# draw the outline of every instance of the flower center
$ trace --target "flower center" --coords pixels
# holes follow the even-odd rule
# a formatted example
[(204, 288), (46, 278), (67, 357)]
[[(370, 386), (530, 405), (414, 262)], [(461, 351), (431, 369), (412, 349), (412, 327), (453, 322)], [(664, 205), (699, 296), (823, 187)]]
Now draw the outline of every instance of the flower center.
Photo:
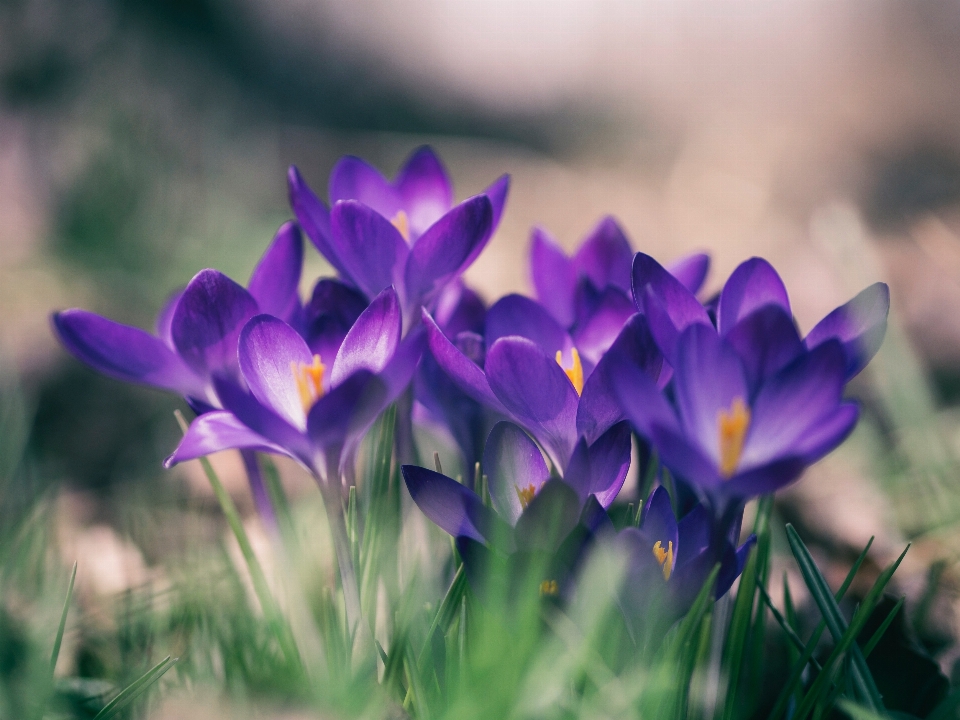
[(582, 392), (584, 384), (584, 375), (580, 357), (577, 348), (571, 349), (572, 361), (572, 368), (564, 368), (562, 360), (562, 352), (558, 350), (555, 357), (556, 361), (564, 371), (579, 396)]
[(733, 399), (729, 411), (721, 409), (718, 413), (718, 422), (721, 476), (726, 479), (730, 478), (734, 473), (740, 460), (744, 445), (745, 438), (750, 425), (751, 414), (743, 399), (738, 396)]
[(532, 483), (527, 486), (522, 488), (519, 486), (515, 485), (515, 488), (517, 495), (523, 509), (525, 509), (532, 500), (536, 493), (536, 488)]
[(399, 232), (405, 241), (409, 242), (409, 222), (408, 217), (404, 210), (399, 210), (390, 222)]
[(541, 597), (546, 596), (557, 596), (559, 592), (559, 589), (557, 581), (552, 579), (542, 581), (539, 587), (539, 592)]
[(300, 363), (291, 360), (290, 366), (300, 397), (304, 412), (308, 413), (313, 404), (323, 395), (322, 383), (325, 367), (319, 354), (314, 354), (312, 364)]
[(668, 541), (668, 546), (666, 550), (663, 549), (661, 541), (657, 541), (654, 545), (652, 549), (654, 557), (662, 569), (663, 575), (665, 580), (669, 580), (672, 570), (674, 550), (672, 541)]

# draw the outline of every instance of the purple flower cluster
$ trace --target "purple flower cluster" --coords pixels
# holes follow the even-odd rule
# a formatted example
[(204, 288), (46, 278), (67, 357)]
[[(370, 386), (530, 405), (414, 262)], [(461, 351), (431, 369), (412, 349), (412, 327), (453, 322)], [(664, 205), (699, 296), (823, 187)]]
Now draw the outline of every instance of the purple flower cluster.
[[(244, 288), (215, 270), (203, 270), (161, 310), (154, 335), (78, 309), (55, 314), (54, 329), (71, 354), (107, 375), (180, 393), (198, 414), (167, 465), (232, 448), (243, 450), (256, 492), (256, 451), (290, 456), (314, 474), (334, 515), (340, 512), (340, 493), (353, 481), (357, 445), (378, 415), (394, 401), (405, 412), (401, 425), (424, 417), (445, 427), (460, 449), (462, 481), (410, 463), (401, 468), (410, 496), (424, 514), (454, 538), (474, 584), (492, 554), (518, 561), (534, 552), (549, 557), (540, 592), (562, 598), (572, 591), (577, 565), (596, 541), (613, 543), (631, 558), (620, 602), (630, 631), (651, 594), (667, 593), (677, 608), (686, 606), (718, 563), (717, 597), (725, 592), (741, 570), (752, 538), (739, 545), (742, 510), (748, 500), (786, 485), (844, 440), (858, 420), (858, 405), (843, 398), (845, 385), (877, 352), (885, 332), (890, 295), (880, 282), (826, 316), (805, 338), (798, 331), (784, 284), (769, 263), (756, 257), (740, 264), (715, 297), (704, 303), (698, 297), (709, 268), (709, 256), (697, 253), (665, 267), (644, 253), (635, 253), (615, 220), (605, 217), (570, 258), (542, 228), (532, 232), (530, 259), (536, 299), (508, 294), (488, 308), (460, 277), (488, 243), (502, 218), (509, 182), (505, 175), (480, 194), (455, 205), (449, 176), (430, 148), (420, 148), (391, 182), (359, 158), (345, 157), (331, 171), (329, 207), (311, 191), (295, 167), (289, 173), (290, 201), (296, 220), (283, 225)], [(658, 477), (672, 477), (645, 499), (639, 521), (617, 531), (608, 511), (617, 499), (629, 472), (633, 435), (656, 451)], [(338, 274), (318, 281), (306, 303), (299, 294), (304, 251), (303, 232)]]

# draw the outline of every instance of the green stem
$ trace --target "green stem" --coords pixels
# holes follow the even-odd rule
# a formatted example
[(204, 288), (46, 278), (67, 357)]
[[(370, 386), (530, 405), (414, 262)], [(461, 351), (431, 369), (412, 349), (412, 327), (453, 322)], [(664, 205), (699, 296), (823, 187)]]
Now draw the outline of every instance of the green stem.
[(343, 507), (338, 488), (330, 487), (329, 483), (321, 481), (320, 486), (338, 563), (349, 631), (351, 635), (357, 630), (361, 621), (360, 599), (356, 575), (344, 516)]

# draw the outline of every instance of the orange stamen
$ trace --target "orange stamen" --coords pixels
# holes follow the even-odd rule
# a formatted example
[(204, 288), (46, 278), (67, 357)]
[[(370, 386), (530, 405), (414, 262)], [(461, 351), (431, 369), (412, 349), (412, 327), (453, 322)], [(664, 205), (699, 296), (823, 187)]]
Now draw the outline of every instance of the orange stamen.
[(540, 596), (557, 596), (559, 592), (558, 584), (556, 580), (545, 580), (541, 582), (539, 589)]
[(326, 368), (322, 362), (319, 354), (314, 354), (312, 364), (300, 363), (291, 360), (290, 366), (305, 414), (313, 405), (323, 394), (322, 380)]
[(532, 500), (536, 493), (535, 485), (531, 484), (523, 488), (515, 486), (516, 493), (521, 504), (522, 508), (526, 508)]
[(669, 580), (672, 570), (674, 550), (672, 541), (668, 541), (668, 546), (666, 550), (663, 549), (661, 541), (657, 541), (652, 548), (653, 554), (656, 560), (662, 569), (663, 575), (665, 580)]
[(577, 392), (578, 396), (582, 394), (584, 383), (584, 375), (581, 361), (577, 348), (572, 348), (571, 353), (573, 362), (571, 369), (564, 368), (562, 360), (562, 352), (558, 350), (555, 357), (557, 363), (562, 368)]
[(405, 240), (409, 243), (409, 222), (408, 217), (404, 210), (399, 210), (391, 221), (391, 223), (400, 233)]
[(720, 473), (723, 478), (730, 478), (734, 473), (739, 463), (742, 453), (747, 432), (750, 426), (751, 412), (740, 396), (734, 398), (729, 411), (722, 410), (718, 411), (718, 421), (720, 460)]

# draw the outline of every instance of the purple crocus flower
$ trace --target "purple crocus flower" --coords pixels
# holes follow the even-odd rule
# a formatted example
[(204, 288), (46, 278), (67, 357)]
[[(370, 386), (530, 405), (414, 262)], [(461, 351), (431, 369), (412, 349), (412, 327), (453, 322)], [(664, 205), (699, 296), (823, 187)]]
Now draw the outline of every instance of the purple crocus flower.
[[(488, 478), (491, 508), (473, 491), (443, 474), (412, 465), (402, 465), (402, 473), (411, 496), (424, 514), (442, 529), (457, 539), (472, 584), (481, 586), (487, 552), (482, 548), (494, 548), (515, 558), (526, 558), (531, 554), (553, 555), (563, 547), (591, 502), (602, 508), (608, 508), (622, 488), (630, 463), (630, 433), (626, 423), (616, 424), (591, 445), (581, 437), (561, 479), (551, 475), (540, 449), (521, 428), (507, 421), (495, 425), (488, 438), (483, 457), (483, 471)], [(541, 590), (545, 595), (557, 595), (562, 582), (556, 569)]]
[(591, 443), (624, 416), (612, 392), (609, 369), (615, 357), (623, 356), (645, 370), (654, 382), (660, 372), (661, 357), (648, 332), (645, 319), (638, 315), (630, 319), (608, 352), (595, 367), (582, 360), (569, 334), (537, 302), (519, 295), (510, 295), (498, 301), (488, 312), (483, 336), (468, 332), (460, 333), (451, 342), (429, 315), (424, 315), (431, 355), (463, 392), (492, 411), (512, 420), (527, 430), (545, 450), (556, 468), (566, 467), (581, 435)]
[(482, 251), (499, 223), (510, 182), (506, 174), (482, 193), (454, 206), (452, 186), (445, 169), (431, 149), (423, 146), (410, 157), (393, 182), (387, 180), (375, 169), (358, 158), (348, 156), (340, 160), (333, 169), (329, 183), (331, 210), (309, 189), (296, 167), (291, 167), (288, 175), (291, 206), (305, 232), (343, 279), (371, 299), (390, 284), (397, 288), (408, 327), (420, 321), (419, 306), (431, 308), (445, 286), (458, 278)]
[(250, 318), (264, 311), (292, 321), (300, 312), (297, 292), (303, 261), (303, 244), (297, 225), (288, 223), (281, 227), (251, 277), (248, 290), (217, 271), (208, 269), (198, 273), (182, 291), (175, 294), (157, 316), (155, 335), (84, 310), (73, 309), (53, 314), (52, 320), (55, 332), (67, 350), (84, 363), (113, 378), (172, 391), (185, 396), (192, 406), (201, 410), (220, 406), (212, 385), (214, 375), (237, 376), (236, 342), (241, 329)]
[(168, 466), (225, 449), (244, 448), (288, 455), (307, 467), (324, 486), (337, 485), (369, 424), (407, 386), (422, 353), (423, 333), (418, 331), (401, 340), (402, 321), (398, 296), (392, 287), (382, 291), (360, 315), (344, 339), (328, 368), (294, 328), (274, 316), (260, 314), (248, 320), (238, 338), (238, 357), (242, 384), (218, 377), (214, 383), (224, 409), (196, 417), (176, 451), (165, 461)]
[(745, 361), (729, 337), (721, 337), (711, 326), (693, 322), (676, 340), (672, 401), (668, 401), (647, 373), (626, 363), (618, 364), (614, 379), (624, 411), (636, 430), (655, 445), (663, 462), (674, 474), (710, 498), (720, 515), (750, 497), (771, 492), (796, 479), (804, 469), (840, 444), (852, 430), (860, 413), (857, 404), (842, 400), (848, 367), (847, 356), (839, 340), (828, 339), (769, 374), (752, 372), (750, 363)]
[(213, 380), (224, 409), (202, 414), (193, 421), (176, 451), (166, 461), (166, 466), (232, 448), (288, 455), (306, 467), (318, 481), (334, 540), (350, 628), (357, 628), (360, 618), (359, 593), (343, 516), (341, 477), (351, 482), (358, 443), (378, 414), (407, 387), (423, 350), (423, 330), (416, 330), (401, 340), (402, 318), (397, 294), (391, 286), (376, 296), (347, 333), (328, 368), (294, 328), (276, 317), (260, 314), (250, 319), (239, 334), (238, 355), (242, 385), (219, 376)]
[[(428, 418), (449, 431), (460, 452), (461, 465), (467, 486), (473, 488), (475, 464), (480, 461), (484, 442), (495, 421), (494, 414), (459, 388), (442, 369), (428, 352), (423, 357), (414, 382), (414, 396)], [(460, 280), (445, 289), (437, 304), (436, 321), (439, 328), (449, 339), (461, 336), (477, 337), (483, 333), (487, 309), (481, 298)]]
[[(568, 257), (546, 230), (537, 227), (532, 230), (530, 256), (532, 279), (537, 299), (557, 322), (569, 331), (582, 357), (595, 365), (635, 310), (631, 286), (631, 271), (633, 255), (628, 239), (614, 218), (607, 216), (599, 222), (572, 257)], [(670, 265), (669, 271), (694, 295), (701, 288), (709, 267), (709, 256), (695, 253)]]
[(620, 592), (619, 600), (628, 628), (636, 640), (643, 620), (651, 613), (651, 603), (657, 601), (669, 620), (682, 616), (690, 606), (716, 564), (721, 564), (714, 591), (714, 598), (722, 597), (742, 571), (749, 551), (757, 539), (752, 535), (737, 548), (730, 532), (717, 534), (712, 515), (706, 506), (698, 503), (677, 522), (667, 491), (658, 486), (644, 505), (639, 526), (622, 529), (613, 541), (628, 557), (627, 574)]
[[(156, 387), (182, 395), (196, 412), (202, 413), (222, 406), (214, 385), (214, 377), (238, 377), (237, 342), (241, 330), (249, 319), (260, 313), (270, 313), (295, 323), (301, 312), (298, 288), (303, 262), (303, 241), (295, 223), (286, 223), (280, 229), (253, 272), (247, 290), (216, 270), (203, 270), (194, 277), (182, 292), (175, 293), (157, 317), (155, 335), (134, 327), (121, 324), (85, 310), (73, 309), (53, 314), (52, 320), (55, 333), (68, 351), (80, 360), (104, 374), (119, 380)], [(255, 499), (262, 515), (269, 521), (272, 514), (254, 453), (243, 454)]]
[[(802, 354), (831, 339), (840, 340), (845, 358), (845, 379), (849, 380), (863, 369), (879, 348), (885, 333), (889, 303), (889, 289), (884, 283), (877, 283), (867, 288), (849, 302), (830, 313), (802, 341), (793, 319), (786, 287), (773, 267), (762, 258), (751, 258), (737, 267), (723, 287), (716, 304), (716, 332), (735, 347), (746, 365), (752, 386), (777, 372)], [(676, 364), (678, 339), (683, 331), (694, 324), (714, 328), (714, 320), (689, 290), (651, 257), (638, 252), (633, 264), (633, 288), (638, 308), (648, 317), (651, 331), (670, 366)]]

